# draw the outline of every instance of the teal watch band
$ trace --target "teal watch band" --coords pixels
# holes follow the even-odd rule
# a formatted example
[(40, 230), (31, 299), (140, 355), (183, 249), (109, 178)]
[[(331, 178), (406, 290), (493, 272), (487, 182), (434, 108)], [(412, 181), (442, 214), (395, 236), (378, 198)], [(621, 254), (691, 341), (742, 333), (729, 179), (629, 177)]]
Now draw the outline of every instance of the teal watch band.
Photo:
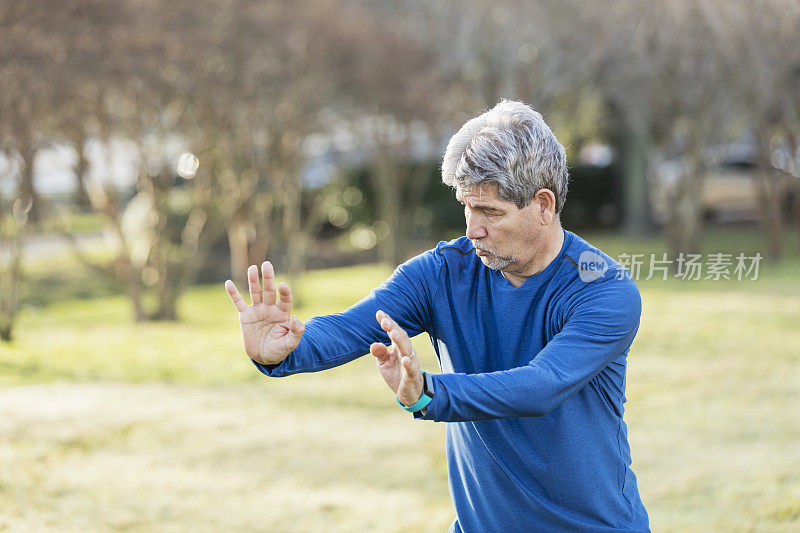
[(433, 398), (429, 396), (423, 392), (420, 398), (417, 402), (410, 406), (406, 406), (401, 403), (399, 399), (397, 399), (397, 403), (405, 410), (413, 413), (421, 410), (427, 406), (431, 402)]

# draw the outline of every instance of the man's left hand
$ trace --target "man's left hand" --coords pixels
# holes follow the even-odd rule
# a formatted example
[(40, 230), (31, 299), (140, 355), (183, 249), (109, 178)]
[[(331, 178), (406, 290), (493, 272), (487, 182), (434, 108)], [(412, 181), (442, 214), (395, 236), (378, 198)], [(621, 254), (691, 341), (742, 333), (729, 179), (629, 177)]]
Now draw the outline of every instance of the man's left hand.
[(392, 342), (391, 349), (382, 343), (373, 343), (370, 347), (370, 352), (376, 359), (380, 372), (388, 386), (394, 391), (399, 401), (406, 406), (411, 406), (419, 400), (423, 392), (423, 378), (420, 368), (419, 361), (408, 335), (389, 315), (382, 311), (378, 311), (375, 316), (382, 328), (388, 335)]

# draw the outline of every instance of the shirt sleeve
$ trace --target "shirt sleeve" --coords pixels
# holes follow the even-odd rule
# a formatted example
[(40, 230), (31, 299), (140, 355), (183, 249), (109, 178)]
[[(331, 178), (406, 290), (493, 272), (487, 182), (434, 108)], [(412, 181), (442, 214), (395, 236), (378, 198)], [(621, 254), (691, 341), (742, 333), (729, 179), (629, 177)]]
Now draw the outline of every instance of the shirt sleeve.
[(434, 249), (420, 255), (399, 266), (389, 278), (367, 296), (343, 312), (311, 318), (305, 324), (305, 331), (298, 347), (279, 364), (265, 365), (253, 361), (256, 367), (267, 376), (278, 377), (299, 373), (320, 371), (344, 364), (368, 353), (370, 345), (374, 342), (390, 343), (389, 338), (379, 325), (375, 317), (377, 310), (384, 310), (412, 337), (430, 329), (432, 320), (431, 305), (438, 276), (439, 259)]
[(641, 298), (633, 280), (612, 279), (596, 284), (592, 290), (583, 290), (576, 296), (563, 328), (524, 366), (502, 371), (473, 374), (452, 373), (431, 375), (434, 395), (422, 419), (451, 422), (516, 417), (537, 417), (546, 415), (586, 385), (613, 360), (627, 353), (638, 329), (641, 312)]

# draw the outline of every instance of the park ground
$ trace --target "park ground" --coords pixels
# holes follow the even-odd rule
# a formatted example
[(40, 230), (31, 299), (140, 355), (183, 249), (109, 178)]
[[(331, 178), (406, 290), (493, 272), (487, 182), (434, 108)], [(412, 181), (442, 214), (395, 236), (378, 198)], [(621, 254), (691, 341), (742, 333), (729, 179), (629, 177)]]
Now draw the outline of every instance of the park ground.
[[(179, 323), (133, 323), (127, 301), (66, 258), (29, 263), (15, 342), (0, 346), (0, 531), (377, 531), (445, 531), (453, 515), (446, 480), (443, 424), (414, 422), (395, 405), (369, 357), (324, 373), (269, 380), (257, 372), (241, 350), (237, 318), (221, 284), (193, 288), (181, 302)], [(642, 326), (629, 356), (626, 415), (635, 471), (654, 531), (800, 531), (800, 418), (800, 247), (793, 235), (789, 256), (778, 264), (762, 263), (758, 280), (687, 281), (639, 280), (643, 303)], [(342, 309), (366, 294), (390, 272), (385, 266), (368, 265), (307, 273), (298, 289), (300, 319)], [(711, 233), (706, 251), (752, 252), (763, 248), (757, 230), (718, 231)], [(589, 236), (589, 240), (611, 254), (663, 251), (660, 240)], [(426, 368), (437, 369), (428, 340), (420, 336), (414, 340)]]

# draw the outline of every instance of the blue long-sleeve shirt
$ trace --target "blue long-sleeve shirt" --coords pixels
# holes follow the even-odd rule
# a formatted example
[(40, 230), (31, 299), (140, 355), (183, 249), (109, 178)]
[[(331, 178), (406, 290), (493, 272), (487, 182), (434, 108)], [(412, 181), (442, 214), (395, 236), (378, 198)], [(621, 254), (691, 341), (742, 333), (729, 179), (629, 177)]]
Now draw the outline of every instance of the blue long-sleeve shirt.
[(423, 419), (448, 422), (446, 450), (450, 488), (457, 514), (450, 531), (480, 532), (497, 531), (648, 531), (648, 517), (639, 495), (623, 418), (627, 354), (638, 328), (642, 304), (637, 287), (620, 265), (573, 233), (566, 230), (561, 252), (545, 269), (515, 288), (500, 272), (485, 267), (466, 237), (439, 245), (399, 266), (389, 279), (345, 312), (309, 319), (300, 346), (278, 365), (257, 365), (266, 375), (277, 376), (328, 369), (367, 354), (371, 342), (390, 342), (375, 319), (375, 311), (383, 309), (412, 336), (428, 332), (443, 373), (430, 376), (434, 396)]

